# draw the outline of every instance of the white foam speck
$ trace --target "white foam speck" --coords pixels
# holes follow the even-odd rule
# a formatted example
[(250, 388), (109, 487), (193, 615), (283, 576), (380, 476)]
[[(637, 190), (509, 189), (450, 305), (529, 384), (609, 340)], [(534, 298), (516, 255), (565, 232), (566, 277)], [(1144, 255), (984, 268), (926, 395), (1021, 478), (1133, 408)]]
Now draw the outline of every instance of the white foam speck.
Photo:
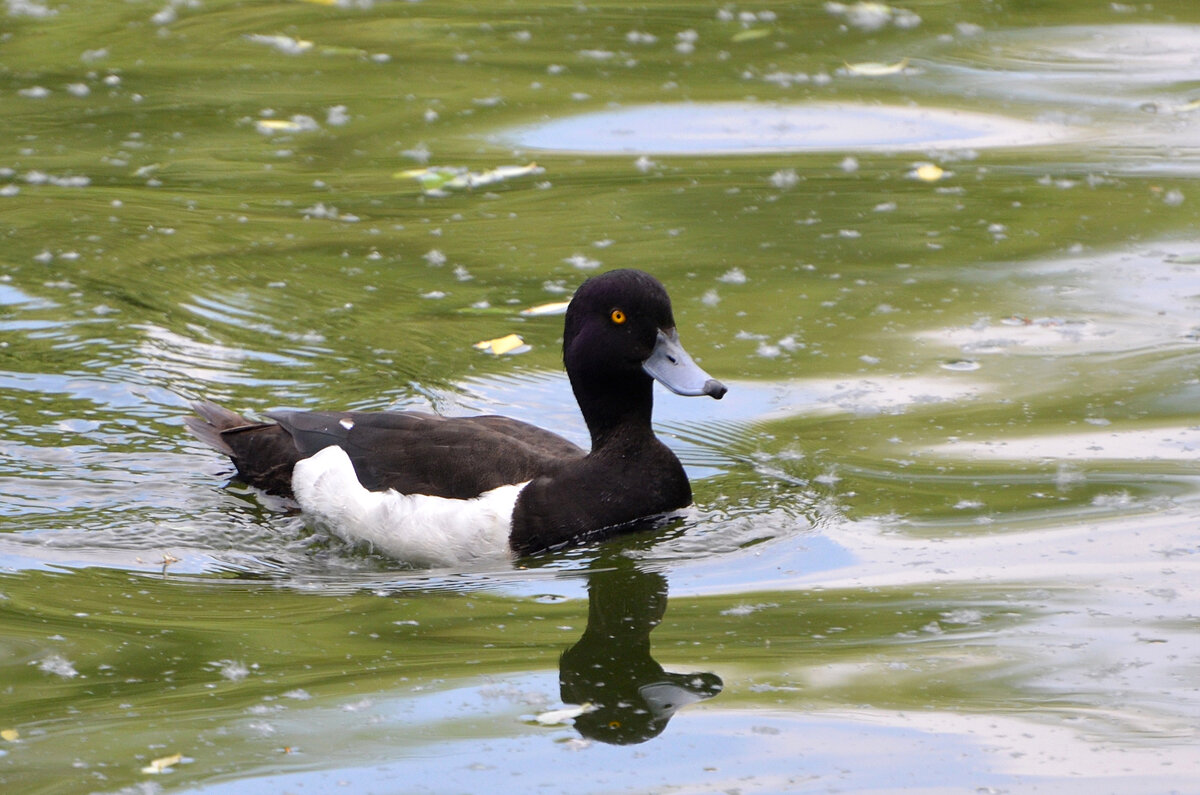
[(564, 262), (582, 270), (590, 270), (598, 268), (602, 264), (601, 261), (588, 257), (582, 254), (575, 254), (570, 257), (564, 259)]
[(343, 126), (349, 122), (350, 118), (345, 105), (337, 105), (327, 109), (326, 123), (331, 126)]
[(634, 164), (636, 169), (645, 174), (657, 164), (648, 157), (644, 156), (638, 157)]
[(791, 188), (798, 184), (799, 177), (794, 169), (782, 169), (773, 173), (768, 180), (772, 187), (783, 189)]
[(222, 677), (231, 681), (239, 681), (247, 677), (249, 673), (249, 668), (243, 663), (239, 661), (229, 660), (223, 660), (213, 663), (218, 666), (218, 670)]
[(51, 654), (41, 660), (38, 664), (39, 669), (43, 672), (56, 675), (65, 678), (72, 678), (77, 677), (78, 673), (71, 662), (61, 655), (57, 654)]

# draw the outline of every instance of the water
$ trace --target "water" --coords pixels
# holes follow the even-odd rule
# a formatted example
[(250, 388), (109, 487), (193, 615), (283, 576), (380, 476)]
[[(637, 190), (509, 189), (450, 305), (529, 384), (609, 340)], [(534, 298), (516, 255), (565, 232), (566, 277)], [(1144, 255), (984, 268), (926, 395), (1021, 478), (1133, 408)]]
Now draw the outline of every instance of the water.
[[(0, 782), (13, 792), (512, 791), (1193, 791), (1200, 766), (1197, 422), (1200, 252), (1197, 240), (1200, 13), (1191, 2), (1096, 6), (743, 6), (446, 8), (433, 3), (209, 3), (8, 3), (0, 12), (0, 419)], [(407, 408), (512, 414), (587, 441), (559, 364), (561, 316), (520, 311), (563, 299), (591, 272), (628, 265), (652, 270), (671, 290), (685, 346), (731, 393), (720, 403), (657, 395), (656, 422), (693, 477), (696, 508), (653, 534), (472, 570), (413, 570), (329, 538), (228, 480), (228, 467), (182, 428), (189, 401), (205, 397), (251, 413), (277, 407)], [(498, 178), (475, 189), (434, 189), (406, 172), (445, 166)], [(614, 692), (641, 710), (553, 715)], [(524, 352), (490, 357), (472, 346), (516, 332)]]

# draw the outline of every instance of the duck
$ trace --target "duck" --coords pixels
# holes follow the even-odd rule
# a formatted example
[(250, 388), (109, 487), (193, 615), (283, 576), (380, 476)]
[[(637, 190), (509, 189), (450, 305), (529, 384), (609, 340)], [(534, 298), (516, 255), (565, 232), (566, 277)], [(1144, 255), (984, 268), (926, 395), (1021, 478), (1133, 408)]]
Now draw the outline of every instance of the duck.
[(590, 450), (533, 424), (498, 415), (450, 417), (417, 411), (270, 411), (260, 422), (209, 401), (198, 401), (184, 424), (198, 439), (229, 458), (236, 469), (235, 479), (266, 493), (293, 500), (307, 518), (349, 542), (418, 567), (455, 566), (482, 560), (515, 559), (620, 534), (677, 513), (692, 504), (691, 484), (677, 455), (655, 435), (652, 427), (653, 385), (656, 380), (676, 395), (722, 398), (728, 389), (697, 365), (681, 344), (667, 290), (657, 278), (639, 269), (618, 269), (589, 278), (580, 285), (566, 308), (562, 348), (564, 368), (590, 436)]

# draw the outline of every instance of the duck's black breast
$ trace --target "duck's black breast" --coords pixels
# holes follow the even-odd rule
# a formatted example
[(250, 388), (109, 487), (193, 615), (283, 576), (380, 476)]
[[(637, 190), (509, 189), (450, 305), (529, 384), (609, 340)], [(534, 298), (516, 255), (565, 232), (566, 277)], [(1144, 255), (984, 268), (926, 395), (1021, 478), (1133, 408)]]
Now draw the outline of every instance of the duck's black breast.
[(612, 442), (583, 459), (568, 462), (555, 473), (534, 479), (521, 492), (514, 507), (510, 543), (516, 554), (523, 555), (572, 543), (599, 539), (635, 529), (666, 514), (686, 507), (692, 503), (691, 487), (683, 466), (668, 447), (648, 431), (626, 445)]

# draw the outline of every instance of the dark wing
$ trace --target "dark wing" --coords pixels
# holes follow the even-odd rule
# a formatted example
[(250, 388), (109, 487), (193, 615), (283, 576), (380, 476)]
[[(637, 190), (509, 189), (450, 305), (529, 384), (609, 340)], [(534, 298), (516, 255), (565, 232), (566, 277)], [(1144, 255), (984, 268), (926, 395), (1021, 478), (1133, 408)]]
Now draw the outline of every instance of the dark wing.
[(280, 412), (268, 414), (290, 438), (299, 458), (306, 457), (334, 443), (346, 450), (364, 487), (373, 490), (394, 489), (403, 493), (416, 493), (462, 499), (474, 497), (490, 489), (557, 472), (565, 463), (585, 456), (585, 451), (561, 437), (529, 424), (498, 416), (451, 418), (417, 412)]
[(501, 485), (517, 483), (559, 471), (564, 464), (583, 457), (586, 452), (565, 439), (532, 425), (500, 416), (449, 418), (417, 412), (278, 412), (267, 415), (275, 422), (257, 422), (210, 402), (194, 404), (198, 416), (186, 418), (185, 423), (197, 437), (233, 460), (240, 480), (276, 495), (291, 496), (292, 469), (297, 461), (333, 444), (346, 449), (364, 486), (375, 491), (392, 488), (404, 493), (418, 493), (466, 499)]

